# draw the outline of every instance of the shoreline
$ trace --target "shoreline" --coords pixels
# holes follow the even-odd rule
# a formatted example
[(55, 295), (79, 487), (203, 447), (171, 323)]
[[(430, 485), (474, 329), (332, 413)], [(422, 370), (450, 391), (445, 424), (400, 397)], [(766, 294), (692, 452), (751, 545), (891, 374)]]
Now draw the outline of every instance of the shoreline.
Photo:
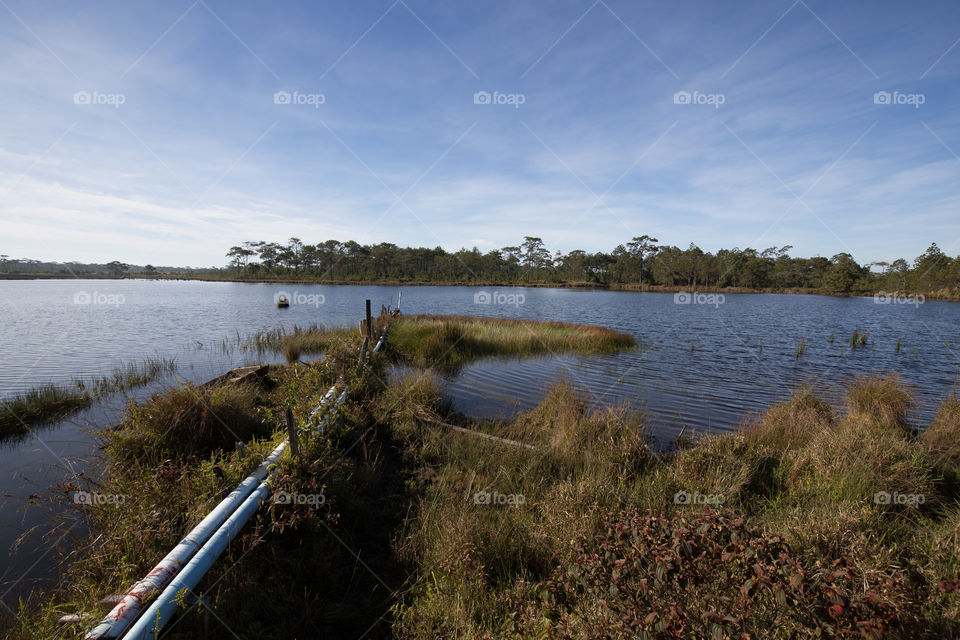
[(599, 290), (645, 293), (677, 293), (682, 292), (740, 294), (816, 295), (834, 297), (873, 297), (879, 295), (922, 296), (923, 300), (954, 302), (960, 302), (960, 291), (954, 292), (949, 290), (931, 291), (898, 290), (894, 291), (842, 291), (824, 288), (768, 288), (662, 285), (650, 285), (635, 283), (602, 283), (567, 281), (559, 282), (531, 282), (519, 283), (493, 280), (464, 282), (446, 281), (418, 281), (384, 280), (361, 281), (353, 280), (323, 280), (315, 278), (239, 278), (205, 277), (201, 275), (177, 275), (139, 276), (117, 278), (92, 274), (74, 278), (60, 274), (0, 274), (0, 280), (142, 280), (187, 281), (264, 284), (288, 284), (346, 286), (374, 286), (407, 287), (413, 286), (464, 287), (543, 288)]

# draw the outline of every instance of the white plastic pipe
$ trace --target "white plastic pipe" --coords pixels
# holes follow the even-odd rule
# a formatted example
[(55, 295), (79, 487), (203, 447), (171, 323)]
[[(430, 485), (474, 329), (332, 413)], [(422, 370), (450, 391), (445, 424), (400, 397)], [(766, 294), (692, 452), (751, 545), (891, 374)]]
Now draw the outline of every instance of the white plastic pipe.
[(270, 493), (270, 486), (263, 481), (196, 553), (137, 621), (124, 638), (124, 640), (146, 640), (153, 637), (154, 631), (162, 628), (174, 614), (184, 589), (191, 592), (217, 559), (257, 510), (262, 502)]
[(289, 443), (285, 441), (278, 445), (256, 470), (242, 482), (195, 527), (142, 579), (132, 586), (117, 605), (108, 613), (101, 623), (87, 634), (87, 640), (105, 640), (119, 638), (140, 614), (146, 597), (162, 589), (175, 576), (194, 554), (215, 532), (266, 477)]

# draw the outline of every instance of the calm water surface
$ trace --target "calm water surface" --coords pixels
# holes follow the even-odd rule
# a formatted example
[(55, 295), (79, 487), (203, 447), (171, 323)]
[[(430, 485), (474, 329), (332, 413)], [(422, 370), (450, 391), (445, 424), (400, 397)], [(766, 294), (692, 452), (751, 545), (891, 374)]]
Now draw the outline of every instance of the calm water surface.
[[(599, 356), (554, 356), (521, 360), (487, 360), (469, 366), (446, 382), (455, 409), (477, 416), (505, 415), (534, 406), (550, 384), (564, 376), (586, 391), (595, 407), (629, 403), (646, 410), (656, 438), (667, 442), (684, 426), (702, 431), (736, 430), (745, 416), (787, 397), (798, 384), (812, 381), (836, 402), (843, 384), (855, 374), (896, 371), (917, 391), (918, 407), (911, 417), (917, 425), (927, 424), (939, 399), (953, 388), (960, 374), (960, 303), (876, 304), (872, 298), (740, 294), (726, 296), (721, 304), (702, 298), (678, 305), (673, 294), (547, 289), (451, 287), (407, 287), (402, 294), (405, 313), (446, 313), (558, 320), (603, 325), (634, 335), (642, 347), (634, 352)], [(243, 284), (178, 281), (41, 280), (37, 281), (0, 281), (0, 399), (41, 384), (109, 374), (118, 365), (157, 355), (176, 358), (177, 374), (131, 394), (136, 400), (179, 380), (203, 381), (243, 363), (280, 360), (276, 354), (257, 355), (223, 351), (222, 344), (263, 329), (318, 323), (330, 326), (355, 326), (367, 297), (375, 305), (396, 303), (396, 287)], [(117, 397), (20, 441), (0, 445), (0, 594), (7, 603), (25, 588), (19, 576), (49, 577), (52, 570), (47, 555), (51, 518), (67, 518), (58, 535), (74, 524), (69, 513), (38, 507), (25, 509), (31, 495), (90, 466), (97, 453), (88, 432), (116, 422), (126, 398)], [(869, 346), (851, 350), (848, 339), (854, 328), (869, 333)], [(289, 309), (276, 309), (273, 296), (283, 290), (295, 301)], [(38, 526), (14, 555), (7, 552), (15, 538)], [(796, 342), (805, 340), (805, 353), (795, 358)]]

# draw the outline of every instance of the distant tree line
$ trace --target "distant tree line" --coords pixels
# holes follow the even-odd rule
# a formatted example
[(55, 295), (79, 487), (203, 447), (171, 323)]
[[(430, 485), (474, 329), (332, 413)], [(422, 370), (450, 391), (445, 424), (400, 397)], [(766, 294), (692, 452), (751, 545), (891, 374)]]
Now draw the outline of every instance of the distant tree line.
[(325, 281), (363, 281), (552, 283), (590, 283), (604, 285), (659, 285), (693, 287), (738, 287), (754, 289), (813, 288), (844, 292), (866, 292), (884, 289), (895, 290), (935, 291), (960, 287), (960, 257), (950, 258), (934, 244), (910, 263), (903, 259), (859, 265), (849, 253), (839, 253), (831, 257), (792, 258), (789, 246), (754, 249), (721, 249), (715, 253), (705, 252), (693, 244), (686, 249), (659, 244), (657, 239), (643, 234), (607, 253), (578, 250), (550, 253), (540, 237), (526, 236), (518, 246), (509, 246), (483, 253), (476, 248), (448, 252), (441, 248), (403, 248), (389, 242), (369, 245), (331, 240), (311, 245), (294, 237), (285, 243), (249, 241), (233, 247), (226, 253), (235, 276), (256, 278), (303, 277)]
[(706, 252), (692, 244), (686, 249), (659, 244), (657, 239), (644, 234), (616, 247), (611, 252), (549, 251), (540, 237), (526, 236), (520, 244), (482, 253), (476, 248), (448, 252), (441, 248), (404, 248), (388, 242), (365, 246), (353, 241), (329, 240), (312, 245), (294, 237), (285, 243), (249, 241), (228, 249), (229, 266), (223, 268), (161, 267), (131, 265), (118, 261), (102, 264), (43, 262), (0, 255), (0, 276), (41, 275), (69, 277), (150, 277), (167, 275), (246, 279), (299, 278), (328, 282), (374, 282), (378, 281), (466, 283), (545, 284), (580, 283), (613, 286), (739, 287), (749, 289), (818, 289), (852, 293), (888, 290), (956, 293), (960, 288), (960, 257), (946, 256), (935, 243), (911, 262), (904, 259), (859, 265), (848, 252), (830, 257), (792, 258), (789, 246), (767, 248), (763, 250), (737, 248)]
[(166, 274), (217, 273), (221, 270), (216, 267), (207, 268), (179, 267), (144, 265), (133, 265), (117, 261), (105, 263), (58, 262), (29, 259), (10, 259), (8, 255), (0, 254), (0, 275), (39, 275), (73, 277), (102, 277), (119, 278), (131, 276), (138, 277)]

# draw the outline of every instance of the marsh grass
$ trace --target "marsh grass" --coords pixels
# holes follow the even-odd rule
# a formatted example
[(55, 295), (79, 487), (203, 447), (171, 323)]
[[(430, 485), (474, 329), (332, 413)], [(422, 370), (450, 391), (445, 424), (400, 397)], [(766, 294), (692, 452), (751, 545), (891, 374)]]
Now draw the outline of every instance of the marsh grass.
[(181, 459), (190, 456), (206, 456), (215, 449), (228, 449), (255, 436), (269, 435), (270, 428), (258, 410), (262, 398), (259, 389), (253, 384), (234, 384), (211, 388), (205, 388), (184, 384), (178, 388), (154, 395), (149, 402), (141, 404), (130, 403), (120, 427), (106, 434), (107, 446), (112, 457), (124, 460), (134, 458), (154, 461), (171, 458)]
[(124, 364), (117, 367), (111, 375), (94, 379), (90, 384), (78, 382), (78, 386), (89, 388), (95, 397), (99, 398), (108, 396), (118, 392), (127, 390), (148, 384), (159, 377), (175, 371), (177, 367), (175, 359), (159, 356), (155, 358), (146, 359), (141, 362)]
[[(301, 424), (301, 455), (283, 455), (272, 481), (275, 491), (325, 497), (320, 506), (265, 503), (197, 588), (214, 612), (208, 617), (201, 608), (185, 606), (162, 634), (170, 638), (223, 637), (259, 638), (383, 636), (385, 623), (373, 624), (391, 604), (385, 582), (400, 588), (402, 580), (392, 558), (390, 537), (404, 514), (403, 482), (384, 469), (384, 440), (374, 441), (372, 424), (361, 405), (369, 394), (349, 372), (355, 371), (357, 341), (355, 337), (345, 380), (355, 387), (349, 402), (324, 437), (316, 437), (316, 428), (302, 422), (339, 374), (336, 352), (321, 361), (270, 368), (270, 383), (257, 388), (247, 383), (174, 388), (130, 408), (120, 427), (102, 432), (107, 473), (78, 477), (62, 487), (65, 507), (79, 509), (94, 531), (88, 539), (78, 540), (62, 583), (56, 591), (23, 599), (18, 620), (0, 619), (0, 636), (14, 638), (79, 638), (106, 613), (97, 602), (106, 594), (120, 593), (146, 574), (179, 540), (253, 470), (285, 436), (284, 409), (290, 407)], [(116, 504), (72, 505), (70, 493), (80, 489), (123, 498)], [(66, 613), (86, 615), (82, 623), (60, 625), (59, 618)], [(346, 549), (362, 549), (362, 568)], [(216, 617), (226, 621), (228, 626), (205, 626)]]
[(115, 368), (113, 374), (88, 381), (79, 378), (71, 384), (47, 384), (16, 395), (0, 403), (0, 438), (25, 435), (32, 427), (58, 421), (79, 410), (90, 406), (94, 400), (101, 399), (119, 392), (145, 385), (160, 377), (176, 370), (176, 360), (163, 357), (156, 357), (137, 363), (123, 364)]
[(302, 354), (316, 354), (325, 352), (338, 345), (350, 342), (357, 335), (351, 328), (328, 328), (315, 324), (306, 327), (296, 326), (292, 329), (279, 328), (261, 331), (248, 337), (241, 342), (241, 348), (259, 353), (274, 351), (282, 353), (289, 362), (296, 362)]
[(76, 386), (48, 384), (18, 394), (0, 403), (0, 438), (29, 432), (31, 426), (56, 421), (78, 410), (89, 406), (93, 402), (90, 394)]
[(402, 361), (421, 367), (454, 367), (479, 358), (490, 356), (523, 356), (562, 353), (609, 353), (637, 347), (631, 336), (600, 327), (556, 322), (459, 316), (416, 315), (399, 317), (391, 327), (388, 347)]
[(854, 329), (849, 339), (849, 343), (852, 350), (859, 347), (867, 346), (868, 342), (868, 334), (857, 329)]
[[(646, 447), (643, 414), (620, 410), (587, 411), (587, 401), (564, 380), (548, 392), (541, 405), (509, 422), (489, 421), (471, 427), (538, 445), (537, 454), (422, 426), (407, 418), (401, 440), (421, 468), (422, 495), (399, 538), (401, 554), (423, 580), (396, 610), (395, 633), (400, 638), (466, 637), (559, 638), (600, 637), (763, 637), (773, 628), (779, 637), (934, 637), (956, 635), (958, 605), (956, 528), (960, 522), (956, 487), (936, 482), (945, 467), (956, 468), (960, 454), (960, 401), (948, 399), (921, 443), (913, 440), (904, 425), (910, 394), (895, 376), (856, 379), (849, 387), (847, 415), (837, 414), (808, 386), (749, 422), (741, 432), (687, 442), (671, 455), (653, 455)], [(406, 410), (443, 413), (439, 383), (428, 374), (412, 374), (387, 391), (392, 401), (417, 398)], [(673, 498), (680, 491), (723, 497), (719, 511), (700, 505), (676, 505)], [(520, 503), (476, 504), (477, 492), (524, 497)], [(921, 495), (926, 499), (918, 507), (876, 500), (881, 495)]]

